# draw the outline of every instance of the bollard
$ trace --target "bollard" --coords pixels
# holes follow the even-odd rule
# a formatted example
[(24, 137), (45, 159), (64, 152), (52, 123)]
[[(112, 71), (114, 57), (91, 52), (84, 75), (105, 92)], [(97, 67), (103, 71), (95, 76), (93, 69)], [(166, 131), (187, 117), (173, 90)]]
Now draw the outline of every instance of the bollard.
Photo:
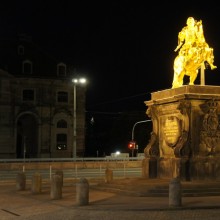
[(62, 197), (62, 183), (61, 176), (56, 174), (53, 174), (51, 180), (51, 188), (50, 195), (51, 199), (61, 199)]
[(112, 181), (113, 179), (113, 171), (108, 168), (107, 168), (105, 172), (105, 182), (108, 183)]
[(169, 206), (173, 207), (177, 207), (182, 205), (181, 192), (181, 183), (179, 178), (174, 178), (170, 181), (169, 188)]
[(16, 189), (19, 190), (25, 190), (26, 186), (26, 176), (24, 172), (21, 172), (17, 174), (16, 181)]
[(41, 193), (41, 186), (42, 178), (40, 173), (35, 173), (34, 175), (33, 173), (32, 179), (32, 183), (31, 190), (33, 194)]
[(56, 170), (55, 174), (58, 175), (60, 175), (61, 179), (61, 185), (63, 188), (63, 171), (61, 170)]
[(76, 204), (80, 206), (87, 205), (88, 205), (89, 201), (89, 184), (87, 180), (88, 179), (82, 178), (81, 178), (77, 184), (76, 182)]

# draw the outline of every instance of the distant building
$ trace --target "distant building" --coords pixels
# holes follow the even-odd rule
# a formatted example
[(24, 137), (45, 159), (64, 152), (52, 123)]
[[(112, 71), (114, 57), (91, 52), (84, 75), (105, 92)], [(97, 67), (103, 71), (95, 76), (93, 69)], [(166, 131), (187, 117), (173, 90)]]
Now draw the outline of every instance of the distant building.
[[(74, 75), (65, 63), (50, 56), (37, 46), (27, 36), (23, 35), (15, 40), (1, 40), (0, 51), (0, 158), (39, 158), (43, 157), (48, 158), (52, 157), (56, 158), (73, 157), (73, 117), (74, 93), (72, 79)], [(76, 112), (77, 116), (76, 121), (76, 152), (77, 156), (82, 156), (85, 149), (85, 98), (86, 86), (77, 86), (76, 99)]]

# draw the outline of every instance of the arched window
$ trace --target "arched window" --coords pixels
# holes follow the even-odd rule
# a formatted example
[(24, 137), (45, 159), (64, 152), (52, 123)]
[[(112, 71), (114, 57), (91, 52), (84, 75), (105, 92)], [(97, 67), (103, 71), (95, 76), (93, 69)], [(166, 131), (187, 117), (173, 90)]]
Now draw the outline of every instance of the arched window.
[(58, 121), (57, 124), (57, 128), (67, 128), (67, 122), (64, 120), (62, 119)]
[(22, 73), (25, 74), (32, 74), (32, 62), (28, 60), (24, 60), (26, 61), (23, 61), (22, 69)]

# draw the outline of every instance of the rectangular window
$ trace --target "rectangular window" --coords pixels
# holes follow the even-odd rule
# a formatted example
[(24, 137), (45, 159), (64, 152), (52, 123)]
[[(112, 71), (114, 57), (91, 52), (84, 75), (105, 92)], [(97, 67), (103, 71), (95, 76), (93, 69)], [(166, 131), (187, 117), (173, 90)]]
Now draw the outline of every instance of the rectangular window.
[(63, 77), (61, 76), (66, 76), (66, 64), (62, 63), (58, 63), (60, 64), (57, 64), (57, 75)]
[(18, 47), (18, 55), (24, 55), (24, 46), (20, 45)]
[(67, 134), (57, 134), (57, 141), (56, 139), (57, 143), (57, 150), (67, 150)]
[(25, 89), (24, 91), (23, 89), (23, 96), (22, 94), (23, 100), (24, 101), (34, 101), (34, 90), (29, 89)]
[(68, 93), (63, 91), (59, 91), (57, 94), (57, 101), (60, 102), (68, 103)]
[(23, 73), (26, 74), (32, 74), (32, 63), (30, 62), (24, 62), (23, 65)]
[(58, 75), (61, 76), (65, 76), (66, 75), (65, 66), (59, 66), (58, 69)]

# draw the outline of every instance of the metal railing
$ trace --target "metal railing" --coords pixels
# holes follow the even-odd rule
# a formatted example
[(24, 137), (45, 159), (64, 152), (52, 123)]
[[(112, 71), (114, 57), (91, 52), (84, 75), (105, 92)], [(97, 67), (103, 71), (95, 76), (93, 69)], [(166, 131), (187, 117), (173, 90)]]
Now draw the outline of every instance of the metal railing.
[(118, 156), (116, 157), (87, 157), (69, 158), (25, 158), (25, 161), (23, 158), (17, 159), (9, 158), (11, 159), (0, 159), (0, 163), (19, 163), (24, 162), (22, 163), (29, 162), (27, 163), (34, 162), (65, 162), (80, 161), (78, 162), (87, 161), (136, 161), (143, 160), (144, 158), (143, 156), (135, 157), (122, 157)]
[[(26, 181), (31, 181), (34, 174), (37, 173), (41, 174), (42, 180), (46, 181), (50, 180), (52, 175), (55, 174), (55, 173), (57, 169), (51, 166), (48, 166), (48, 168), (42, 169), (26, 169), (4, 170), (0, 170), (0, 183), (7, 182), (15, 182), (16, 178), (19, 173), (24, 172), (26, 176)], [(100, 165), (100, 167), (98, 168), (78, 168), (76, 164), (75, 168), (69, 168), (63, 169), (62, 168), (64, 181), (67, 180), (72, 180), (77, 179), (82, 177), (90, 179), (102, 179), (104, 182), (105, 176), (106, 167)], [(124, 167), (118, 168), (110, 168), (113, 172), (114, 178), (138, 177), (141, 177), (142, 173), (142, 171), (141, 167), (137, 168), (129, 168), (125, 166)]]

